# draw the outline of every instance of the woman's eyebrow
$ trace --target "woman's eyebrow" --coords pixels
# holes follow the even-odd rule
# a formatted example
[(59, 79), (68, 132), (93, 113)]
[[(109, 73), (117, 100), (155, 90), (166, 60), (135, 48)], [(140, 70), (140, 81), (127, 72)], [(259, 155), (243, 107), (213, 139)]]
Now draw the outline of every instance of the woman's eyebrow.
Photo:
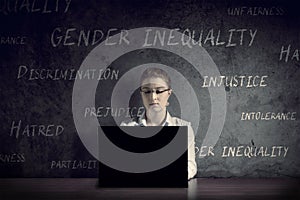
[(167, 87), (161, 86), (152, 88), (145, 86), (147, 87), (140, 87), (143, 89), (165, 89)]

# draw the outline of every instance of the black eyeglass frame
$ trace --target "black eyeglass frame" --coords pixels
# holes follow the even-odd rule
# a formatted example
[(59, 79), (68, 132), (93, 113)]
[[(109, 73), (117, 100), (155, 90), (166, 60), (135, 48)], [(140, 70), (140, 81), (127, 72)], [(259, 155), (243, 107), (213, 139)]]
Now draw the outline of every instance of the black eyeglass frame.
[(172, 88), (168, 88), (163, 90), (152, 90), (154, 89), (151, 90), (143, 91), (141, 87), (140, 88), (140, 92), (141, 92), (148, 95), (149, 94), (153, 93), (154, 92), (158, 95), (163, 93), (167, 91), (170, 91), (171, 89)]

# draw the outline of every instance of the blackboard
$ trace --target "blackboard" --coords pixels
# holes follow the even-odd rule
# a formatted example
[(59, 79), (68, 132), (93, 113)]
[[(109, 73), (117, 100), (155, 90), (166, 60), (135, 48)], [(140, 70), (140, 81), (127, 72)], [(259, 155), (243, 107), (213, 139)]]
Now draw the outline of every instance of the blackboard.
[(122, 121), (141, 114), (143, 109), (137, 85), (140, 73), (149, 66), (158, 66), (170, 73), (174, 89), (168, 109), (171, 114), (191, 122), (195, 133), (198, 177), (300, 177), (300, 163), (299, 108), (300, 69), (299, 60), (300, 36), (300, 18), (297, 3), (293, 1), (256, 1), (218, 0), (200, 1), (186, 0), (182, 1), (96, 0), (81, 1), (77, 0), (0, 0), (1, 97), (0, 168), (0, 177), (98, 177), (98, 160), (94, 150), (97, 149), (95, 135), (97, 125), (106, 126), (118, 124)]

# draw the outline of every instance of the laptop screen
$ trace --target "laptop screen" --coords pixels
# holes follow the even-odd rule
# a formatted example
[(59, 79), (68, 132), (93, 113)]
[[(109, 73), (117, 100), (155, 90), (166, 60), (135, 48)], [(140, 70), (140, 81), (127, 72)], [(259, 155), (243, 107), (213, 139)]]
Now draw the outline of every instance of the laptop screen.
[(188, 182), (187, 159), (187, 127), (183, 126), (144, 127), (130, 126), (102, 126), (100, 131), (98, 131), (99, 155), (99, 186), (102, 187), (187, 187)]

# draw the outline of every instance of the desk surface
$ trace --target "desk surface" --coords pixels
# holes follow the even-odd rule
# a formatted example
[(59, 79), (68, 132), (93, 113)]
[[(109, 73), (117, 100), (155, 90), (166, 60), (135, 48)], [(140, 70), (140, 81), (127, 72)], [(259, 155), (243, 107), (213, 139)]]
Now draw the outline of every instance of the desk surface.
[(219, 179), (199, 178), (191, 180), (188, 188), (104, 188), (97, 188), (97, 179), (89, 178), (28, 178), (20, 179), (16, 178), (12, 179), (0, 179), (0, 200), (23, 199), (40, 199), (54, 200), (69, 199), (73, 200), (94, 199), (100, 200), (104, 199), (111, 200), (116, 199), (145, 200), (152, 199), (156, 200), (165, 199), (171, 200), (208, 199), (273, 199), (296, 199), (300, 200), (300, 183), (299, 179), (281, 179), (277, 178), (267, 179), (239, 179), (235, 178), (225, 179)]

